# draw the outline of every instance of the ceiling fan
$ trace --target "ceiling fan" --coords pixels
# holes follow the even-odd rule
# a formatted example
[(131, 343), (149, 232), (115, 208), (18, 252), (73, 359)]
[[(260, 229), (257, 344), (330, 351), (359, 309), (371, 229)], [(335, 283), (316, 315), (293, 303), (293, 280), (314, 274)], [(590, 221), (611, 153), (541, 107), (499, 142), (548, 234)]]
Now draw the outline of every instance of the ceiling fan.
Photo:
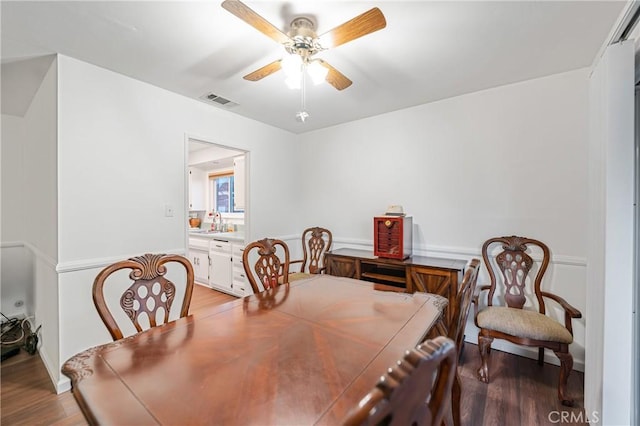
[[(324, 60), (314, 57), (317, 53), (343, 44), (386, 27), (386, 21), (384, 16), (377, 6), (319, 36), (315, 33), (315, 26), (312, 20), (306, 17), (297, 17), (291, 22), (288, 34), (284, 33), (239, 0), (223, 0), (222, 7), (277, 42), (282, 44), (287, 52), (293, 57), (299, 56), (301, 65), (310, 68), (324, 68), (322, 74), (327, 82), (338, 90), (347, 89), (353, 82)], [(242, 77), (250, 81), (257, 81), (282, 69), (287, 58), (274, 61)]]

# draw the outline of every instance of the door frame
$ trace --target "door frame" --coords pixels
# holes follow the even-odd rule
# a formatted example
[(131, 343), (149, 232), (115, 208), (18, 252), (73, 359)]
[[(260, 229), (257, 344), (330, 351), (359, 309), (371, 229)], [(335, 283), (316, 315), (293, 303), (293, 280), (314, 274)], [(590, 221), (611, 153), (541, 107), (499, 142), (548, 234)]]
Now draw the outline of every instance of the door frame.
[[(635, 124), (634, 147), (634, 244), (634, 263), (633, 294), (633, 322), (632, 327), (633, 331), (632, 358), (633, 362), (632, 369), (632, 375), (633, 379), (632, 388), (632, 411), (631, 416), (632, 424), (639, 424), (640, 420), (640, 339), (640, 316), (638, 312), (640, 308), (640, 210), (639, 206), (640, 198), (640, 82), (636, 81), (635, 92), (635, 107), (634, 116)], [(640, 64), (636, 61), (636, 71), (640, 68)]]
[(185, 250), (188, 252), (188, 246), (189, 232), (188, 227), (189, 211), (187, 207), (189, 203), (189, 145), (191, 141), (206, 143), (222, 148), (235, 151), (244, 154), (245, 158), (245, 177), (245, 195), (244, 224), (244, 231), (245, 243), (248, 235), (251, 235), (250, 230), (250, 226), (251, 222), (250, 217), (251, 206), (250, 187), (250, 159), (251, 155), (250, 151), (244, 148), (229, 145), (218, 142), (206, 137), (197, 136), (193, 134), (185, 133), (184, 140), (184, 159), (183, 163), (184, 187), (184, 201), (183, 205), (185, 206), (183, 219), (185, 240), (184, 241)]

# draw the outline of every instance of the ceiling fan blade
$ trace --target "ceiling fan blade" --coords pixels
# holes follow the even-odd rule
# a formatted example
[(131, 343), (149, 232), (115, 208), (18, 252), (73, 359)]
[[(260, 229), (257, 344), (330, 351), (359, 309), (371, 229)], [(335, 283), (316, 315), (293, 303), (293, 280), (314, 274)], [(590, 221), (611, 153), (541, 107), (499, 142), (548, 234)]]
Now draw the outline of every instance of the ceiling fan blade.
[(266, 65), (251, 73), (244, 76), (243, 79), (251, 81), (257, 81), (263, 78), (276, 72), (281, 69), (281, 65), (282, 59), (275, 61)]
[(226, 0), (222, 2), (222, 7), (237, 17), (241, 19), (261, 32), (276, 41), (283, 44), (290, 41), (289, 37), (265, 19), (243, 3), (237, 0)]
[(364, 13), (319, 36), (320, 45), (324, 48), (329, 48), (338, 46), (386, 27), (386, 20), (379, 8), (375, 7)]
[(326, 81), (333, 86), (338, 90), (344, 90), (352, 84), (352, 81), (350, 80), (340, 72), (324, 60), (320, 59), (316, 59), (320, 64), (328, 70)]

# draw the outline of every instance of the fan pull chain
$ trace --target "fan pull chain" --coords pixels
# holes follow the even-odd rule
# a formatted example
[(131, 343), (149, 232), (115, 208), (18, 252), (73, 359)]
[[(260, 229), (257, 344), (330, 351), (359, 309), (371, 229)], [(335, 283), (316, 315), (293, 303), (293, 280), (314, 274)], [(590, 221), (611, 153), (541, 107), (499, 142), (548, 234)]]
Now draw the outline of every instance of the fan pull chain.
[(301, 66), (301, 110), (296, 113), (296, 119), (301, 122), (304, 123), (309, 116), (308, 112), (306, 110), (306, 63), (302, 63)]
[(302, 64), (301, 81), (301, 107), (302, 111), (306, 111), (306, 64)]

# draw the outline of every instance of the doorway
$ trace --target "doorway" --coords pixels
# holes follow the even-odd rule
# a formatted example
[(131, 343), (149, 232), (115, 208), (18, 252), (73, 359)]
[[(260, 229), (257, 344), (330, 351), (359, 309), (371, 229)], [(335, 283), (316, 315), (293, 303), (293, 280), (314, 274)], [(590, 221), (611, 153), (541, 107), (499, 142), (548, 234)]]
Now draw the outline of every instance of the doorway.
[(186, 168), (187, 174), (187, 218), (185, 222), (185, 229), (188, 234), (215, 230), (218, 231), (225, 230), (237, 231), (247, 235), (249, 226), (248, 171), (249, 151), (230, 147), (198, 138), (188, 137), (187, 142)]

